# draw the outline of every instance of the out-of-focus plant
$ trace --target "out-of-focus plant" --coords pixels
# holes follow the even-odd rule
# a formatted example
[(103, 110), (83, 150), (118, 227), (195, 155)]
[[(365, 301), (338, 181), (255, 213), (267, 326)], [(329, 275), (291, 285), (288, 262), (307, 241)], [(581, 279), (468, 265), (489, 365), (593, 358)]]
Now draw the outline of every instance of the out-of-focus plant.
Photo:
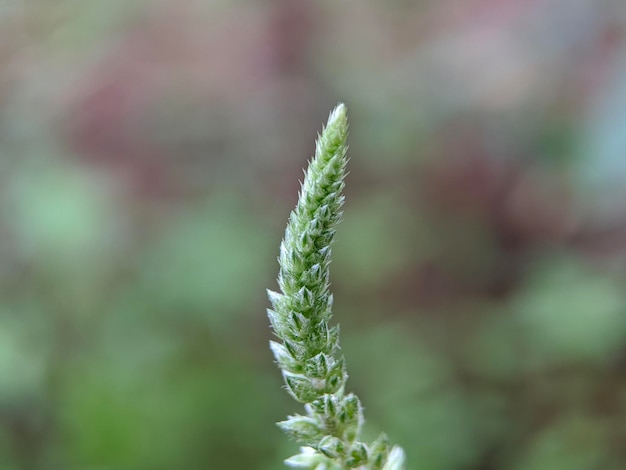
[(287, 420), (278, 423), (281, 429), (303, 446), (300, 453), (286, 460), (286, 464), (292, 467), (322, 470), (341, 470), (350, 468), (396, 470), (404, 469), (404, 451), (398, 446), (391, 447), (384, 433), (370, 445), (361, 442), (360, 435), (363, 422), (362, 406), (357, 396), (351, 393), (344, 393), (347, 375), (344, 357), (340, 354), (338, 326), (329, 326), (333, 299), (329, 289), (329, 268), (332, 243), (344, 200), (342, 193), (345, 175), (348, 125), (345, 105), (339, 104), (330, 115), (328, 122), (317, 141), (315, 154), (307, 170), (296, 207), (290, 216), (280, 249), (278, 282), (281, 293), (267, 291), (273, 308), (267, 312), (274, 331), (283, 343), (271, 341), (270, 345), (284, 378), (288, 392), (298, 401), (305, 405), (305, 414), (289, 416)]

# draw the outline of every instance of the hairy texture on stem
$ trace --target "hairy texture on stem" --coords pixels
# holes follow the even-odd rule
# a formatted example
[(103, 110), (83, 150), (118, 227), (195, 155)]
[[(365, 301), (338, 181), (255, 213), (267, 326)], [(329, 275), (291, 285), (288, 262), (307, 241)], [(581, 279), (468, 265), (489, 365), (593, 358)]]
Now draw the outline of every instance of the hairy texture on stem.
[(347, 147), (348, 123), (345, 105), (339, 104), (330, 115), (327, 124), (317, 140), (315, 153), (306, 172), (296, 207), (290, 215), (284, 238), (280, 247), (278, 284), (281, 292), (267, 291), (273, 308), (267, 310), (271, 325), (280, 342), (270, 341), (270, 347), (282, 372), (287, 390), (295, 400), (304, 404), (305, 414), (291, 416), (278, 424), (290, 437), (302, 444), (301, 453), (286, 460), (287, 466), (315, 470), (339, 470), (355, 468), (373, 470), (400, 470), (404, 468), (404, 453), (400, 447), (391, 447), (384, 433), (370, 445), (359, 441), (363, 420), (362, 407), (357, 395), (345, 393), (347, 374), (344, 359), (339, 346), (339, 327), (329, 325), (333, 301), (330, 291), (329, 270), (335, 227), (341, 218)]

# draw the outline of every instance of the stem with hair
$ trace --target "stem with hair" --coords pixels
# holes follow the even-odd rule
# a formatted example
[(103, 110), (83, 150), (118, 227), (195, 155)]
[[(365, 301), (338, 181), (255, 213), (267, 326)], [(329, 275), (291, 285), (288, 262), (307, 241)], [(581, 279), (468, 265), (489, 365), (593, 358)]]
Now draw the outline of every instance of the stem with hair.
[(361, 403), (356, 395), (344, 392), (347, 379), (345, 362), (339, 346), (339, 327), (330, 325), (333, 298), (330, 292), (329, 271), (331, 248), (336, 226), (342, 214), (344, 180), (345, 176), (348, 126), (346, 107), (340, 103), (330, 114), (327, 124), (317, 140), (315, 153), (306, 172), (296, 207), (290, 215), (284, 237), (280, 247), (278, 284), (281, 292), (267, 291), (273, 308), (267, 311), (273, 329), (280, 342), (270, 341), (270, 347), (282, 372), (287, 390), (293, 398), (304, 405), (305, 414), (292, 415), (277, 425), (302, 446), (301, 452), (284, 462), (291, 467), (315, 470), (365, 469), (370, 470), (404, 470), (404, 451), (399, 447), (390, 445), (384, 433), (369, 445), (361, 441), (361, 429), (364, 421)]

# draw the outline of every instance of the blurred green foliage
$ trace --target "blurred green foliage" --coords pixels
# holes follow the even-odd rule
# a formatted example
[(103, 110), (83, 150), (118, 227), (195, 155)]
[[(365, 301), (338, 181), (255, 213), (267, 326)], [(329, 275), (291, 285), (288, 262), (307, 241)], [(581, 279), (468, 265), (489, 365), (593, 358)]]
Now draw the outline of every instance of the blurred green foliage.
[(351, 155), (344, 223), (340, 224), (332, 269), (335, 309), (353, 388), (365, 404), (369, 433), (382, 428), (407, 451), (409, 467), (424, 470), (621, 470), (626, 459), (626, 244), (624, 112), (626, 31), (623, 2), (454, 0), (443, 2), (174, 1), (0, 1), (0, 467), (6, 470), (276, 469), (295, 450), (273, 424), (294, 410), (268, 349), (265, 288), (274, 286), (278, 246), (315, 134), (333, 103), (344, 100), (351, 110)]

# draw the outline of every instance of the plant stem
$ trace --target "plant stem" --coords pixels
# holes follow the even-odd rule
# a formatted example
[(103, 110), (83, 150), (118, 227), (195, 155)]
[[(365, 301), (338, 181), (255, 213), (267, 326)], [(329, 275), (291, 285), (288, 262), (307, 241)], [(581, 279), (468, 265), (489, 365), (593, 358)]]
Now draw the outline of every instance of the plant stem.
[(347, 379), (345, 362), (339, 346), (339, 326), (329, 326), (333, 301), (330, 291), (329, 266), (331, 259), (331, 246), (335, 233), (335, 227), (342, 215), (344, 179), (346, 174), (348, 124), (345, 104), (339, 104), (330, 114), (327, 124), (317, 140), (315, 153), (306, 172), (296, 207), (290, 215), (284, 237), (280, 247), (278, 284), (281, 292), (267, 291), (273, 308), (267, 311), (274, 332), (282, 342), (271, 341), (270, 346), (283, 375), (287, 390), (295, 400), (304, 404), (305, 414), (291, 416), (278, 424), (289, 436), (304, 446), (300, 453), (285, 461), (290, 467), (323, 470), (338, 470), (358, 468), (376, 470), (400, 470), (404, 468), (404, 453), (400, 447), (391, 447), (384, 433), (369, 446), (359, 440), (364, 418), (361, 403), (356, 395), (344, 392)]

